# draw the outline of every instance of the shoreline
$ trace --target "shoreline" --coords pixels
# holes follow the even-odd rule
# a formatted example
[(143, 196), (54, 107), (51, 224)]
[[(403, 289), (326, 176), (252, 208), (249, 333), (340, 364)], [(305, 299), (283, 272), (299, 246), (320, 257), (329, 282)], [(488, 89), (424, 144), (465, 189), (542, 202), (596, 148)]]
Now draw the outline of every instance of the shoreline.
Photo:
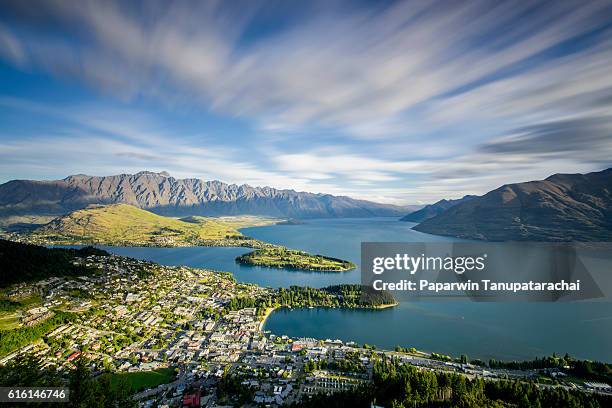
[(316, 272), (325, 273), (343, 273), (351, 271), (357, 268), (355, 267), (349, 268), (336, 270), (310, 269), (299, 268), (288, 266), (279, 266), (263, 265), (252, 263), (244, 262), (236, 260), (237, 263), (243, 265), (250, 267), (255, 267), (271, 269), (282, 269), (294, 271)]
[(23, 244), (43, 246), (46, 247), (61, 247), (80, 246), (85, 247), (89, 246), (98, 247), (123, 247), (146, 248), (164, 248), (168, 249), (177, 248), (189, 248), (196, 247), (209, 248), (214, 247), (237, 248), (260, 249), (260, 246), (246, 245), (251, 243), (262, 244), (262, 246), (273, 245), (257, 240), (244, 240), (245, 245), (228, 245), (226, 242), (218, 244), (212, 243), (207, 245), (205, 242), (194, 244), (190, 243), (180, 244), (159, 244), (131, 242), (114, 243), (102, 242), (72, 241), (49, 242), (47, 241), (32, 241), (17, 239), (10, 239), (13, 237), (5, 237), (6, 240)]
[[(163, 249), (186, 248), (243, 248), (251, 252), (267, 248), (278, 247), (276, 245), (257, 240), (244, 240), (244, 244), (229, 245), (225, 243), (208, 245), (202, 245), (202, 243), (195, 244), (175, 245), (159, 245), (139, 243), (103, 243), (99, 242), (95, 243), (91, 242), (44, 242), (32, 242), (7, 238), (8, 241), (15, 242), (23, 244), (43, 246), (49, 248), (60, 247), (92, 247), (96, 248), (105, 247), (130, 248), (158, 248)], [(287, 266), (280, 266), (262, 265), (238, 260), (240, 256), (234, 260), (238, 264), (253, 268), (253, 267), (272, 269), (283, 269), (293, 271), (297, 271), (319, 273), (328, 273), (332, 274), (349, 272), (357, 268), (353, 267), (334, 270), (312, 269)], [(248, 252), (242, 255), (246, 255), (250, 252)]]
[(370, 308), (377, 309), (381, 310), (395, 307), (399, 305), (399, 302), (395, 301), (397, 302), (395, 302), (391, 304), (386, 304), (377, 306), (373, 306)]
[(263, 333), (263, 327), (265, 326), (266, 322), (272, 313), (273, 312), (281, 306), (277, 306), (279, 307), (268, 307), (261, 318), (261, 322), (259, 322), (259, 331)]
[(274, 307), (266, 308), (266, 309), (263, 316), (262, 317), (259, 327), (259, 331), (263, 333), (263, 329), (266, 322), (269, 316), (277, 309), (281, 308), (283, 306), (276, 306), (278, 307)]
[(395, 303), (376, 306), (362, 307), (340, 307), (320, 306), (304, 307), (306, 306), (294, 307), (284, 306), (284, 305), (273, 307), (267, 308), (261, 318), (259, 329), (262, 333), (265, 324), (270, 315), (275, 311), (279, 309), (285, 308), (290, 309), (315, 309), (319, 308), (326, 309), (356, 310), (383, 310), (395, 307), (400, 303), (395, 301)]

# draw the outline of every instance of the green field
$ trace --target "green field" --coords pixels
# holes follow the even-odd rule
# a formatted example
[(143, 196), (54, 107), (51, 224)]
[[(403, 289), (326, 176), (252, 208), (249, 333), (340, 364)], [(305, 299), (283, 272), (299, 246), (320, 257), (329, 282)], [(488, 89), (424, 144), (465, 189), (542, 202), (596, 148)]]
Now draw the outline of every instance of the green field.
[(19, 327), (19, 322), (20, 320), (18, 316), (14, 313), (1, 313), (0, 316), (0, 331), (3, 330), (10, 330)]
[(138, 392), (145, 389), (168, 383), (174, 380), (176, 374), (174, 368), (163, 368), (151, 371), (118, 373), (111, 375), (110, 382), (111, 380), (111, 387), (115, 388), (119, 385), (121, 381), (125, 381), (134, 392)]
[(24, 310), (30, 307), (33, 307), (41, 303), (40, 295), (36, 294), (17, 300), (11, 300), (3, 293), (0, 297), (0, 331), (5, 330), (10, 330), (18, 328), (20, 325), (20, 318), (17, 312), (20, 310)]
[(319, 271), (329, 271), (338, 272), (347, 271), (355, 268), (355, 265), (351, 262), (319, 255), (312, 255), (302, 251), (292, 250), (282, 247), (267, 248), (259, 249), (236, 258), (237, 262), (250, 265), (278, 268), (286, 268)]
[(43, 241), (49, 243), (93, 243), (115, 245), (125, 245), (129, 244), (140, 245), (170, 246), (175, 245), (196, 245), (215, 240), (224, 241), (238, 240), (244, 237), (234, 227), (241, 222), (223, 221), (206, 217), (190, 217), (187, 221), (158, 215), (136, 207), (124, 204), (114, 204), (105, 206), (92, 206), (58, 218), (32, 232), (28, 237), (34, 241)]
[(44, 335), (61, 325), (74, 320), (76, 315), (71, 313), (56, 312), (55, 315), (42, 322), (33, 326), (14, 328), (16, 329), (0, 331), (0, 356), (3, 356), (34, 342), (38, 340)]
[(9, 312), (13, 312), (17, 310), (35, 306), (41, 304), (41, 299), (39, 294), (32, 294), (26, 297), (19, 299), (11, 299), (4, 295), (0, 295), (0, 317), (4, 313)]

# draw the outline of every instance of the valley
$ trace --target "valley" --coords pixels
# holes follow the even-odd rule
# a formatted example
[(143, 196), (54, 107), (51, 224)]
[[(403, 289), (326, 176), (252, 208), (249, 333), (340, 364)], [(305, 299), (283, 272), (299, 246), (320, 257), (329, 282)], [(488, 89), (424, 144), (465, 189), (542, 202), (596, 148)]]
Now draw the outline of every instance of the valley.
[[(179, 386), (203, 379), (216, 388), (210, 397), (221, 403), (275, 398), (270, 389), (283, 389), (282, 403), (291, 403), (326, 391), (330, 381), (337, 381), (349, 393), (385, 374), (388, 358), (404, 367), (424, 369), (442, 375), (504, 383), (508, 378), (524, 385), (533, 381), (550, 386), (550, 392), (592, 392), (584, 378), (582, 382), (560, 381), (549, 372), (568, 366), (573, 370), (583, 362), (566, 356), (566, 364), (552, 358), (547, 375), (531, 369), (509, 370), (486, 360), (528, 360), (537, 356), (568, 352), (583, 357), (609, 360), (607, 321), (593, 327), (585, 316), (604, 314), (609, 306), (582, 304), (523, 305), (475, 304), (467, 302), (399, 304), (390, 295), (367, 293), (359, 284), (359, 243), (369, 241), (455, 242), (457, 238), (418, 232), (419, 225), (400, 221), (395, 217), (302, 219), (298, 222), (266, 216), (168, 217), (129, 204), (94, 204), (58, 217), (34, 229), (6, 233), (13, 240), (44, 245), (93, 246), (137, 260), (95, 252), (71, 253), (66, 263), (41, 281), (34, 277), (11, 288), (2, 299), (0, 339), (8, 368), (24, 353), (32, 353), (64, 370), (82, 358), (132, 382), (137, 401), (175, 401), (164, 393), (168, 390), (184, 393)], [(472, 196), (463, 202), (439, 203), (423, 210), (424, 224), (480, 199)], [(238, 392), (222, 392), (235, 378), (259, 382)], [(589, 333), (589, 349), (569, 333)], [(528, 328), (534, 322), (550, 336)], [(143, 322), (126, 329), (126, 319)], [(325, 357), (316, 357), (323, 347)], [(161, 258), (163, 265), (150, 262)], [(146, 382), (152, 390), (142, 389)]]
[[(143, 406), (154, 404), (180, 405), (184, 398), (192, 398), (193, 383), (198, 385), (197, 399), (202, 394), (211, 405), (261, 403), (308, 405), (338, 387), (346, 391), (333, 397), (341, 400), (353, 398), (383, 399), (385, 394), (380, 387), (388, 376), (402, 373), (420, 382), (423, 373), (463, 385), (453, 391), (428, 379), (427, 393), (441, 393), (447, 401), (469, 396), (483, 402), (502, 401), (508, 406), (527, 389), (534, 400), (566, 400), (606, 404), (610, 397), (590, 389), (587, 380), (594, 376), (605, 375), (608, 365), (596, 365), (567, 356), (515, 363), (471, 361), (464, 355), (457, 358), (435, 352), (429, 353), (412, 348), (379, 349), (375, 346), (348, 341), (287, 336), (264, 332), (264, 323), (271, 310), (287, 311), (296, 308), (324, 308), (315, 310), (367, 310), (372, 313), (385, 313), (378, 309), (394, 303), (393, 298), (380, 293), (367, 295), (359, 285), (342, 285), (319, 289), (300, 287), (273, 289), (237, 282), (230, 274), (181, 266), (168, 266), (101, 253), (90, 255), (83, 253), (74, 262), (93, 273), (72, 277), (50, 276), (43, 280), (13, 285), (4, 294), (9, 300), (25, 299), (33, 293), (41, 294), (38, 300), (18, 306), (22, 316), (33, 316), (39, 319), (32, 324), (23, 323), (17, 328), (0, 331), (0, 378), (18, 375), (32, 369), (52, 368), (39, 374), (41, 383), (66, 381), (73, 390), (76, 386), (75, 373), (81, 377), (80, 391), (108, 381), (116, 387), (123, 380), (126, 384), (120, 395)], [(540, 366), (557, 373), (562, 368), (584, 379), (560, 379), (537, 372)], [(94, 393), (85, 393), (81, 402), (93, 403)], [(94, 368), (105, 371), (92, 381)], [(588, 367), (592, 374), (581, 377), (583, 367)], [(23, 251), (35, 249), (24, 246)], [(380, 385), (370, 389), (369, 384)]]

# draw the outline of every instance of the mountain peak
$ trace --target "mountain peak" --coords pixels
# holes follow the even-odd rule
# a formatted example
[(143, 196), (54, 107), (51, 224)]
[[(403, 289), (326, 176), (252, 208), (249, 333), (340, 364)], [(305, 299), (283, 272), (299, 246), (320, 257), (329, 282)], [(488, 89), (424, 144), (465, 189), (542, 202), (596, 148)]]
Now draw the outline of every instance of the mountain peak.
[(610, 212), (612, 208), (612, 171), (608, 169), (603, 171), (584, 174), (556, 174), (541, 181), (534, 181), (504, 185), (483, 195), (455, 205), (433, 217), (423, 221), (412, 229), (431, 234), (453, 236), (463, 238), (497, 241), (517, 240), (522, 241), (610, 241), (612, 237), (612, 224), (610, 220)]
[(466, 195), (461, 198), (457, 199), (442, 199), (435, 203), (428, 205), (401, 218), (400, 221), (416, 222), (419, 223), (431, 218), (435, 217), (436, 215), (440, 214), (453, 206), (472, 199), (478, 196), (470, 195)]
[(127, 204), (162, 215), (179, 216), (208, 215), (240, 215), (245, 214), (289, 218), (369, 217), (374, 216), (398, 216), (405, 210), (401, 207), (341, 197), (288, 190), (279, 190), (269, 187), (254, 187), (247, 185), (227, 184), (220, 181), (206, 181), (194, 178), (188, 179), (179, 179), (171, 177), (168, 172), (145, 171), (134, 174), (121, 174), (110, 176), (94, 176), (80, 175), (70, 176), (63, 180), (33, 183), (24, 181), (0, 184), (0, 216), (7, 215), (30, 214), (63, 215), (73, 211), (85, 208), (90, 204)]

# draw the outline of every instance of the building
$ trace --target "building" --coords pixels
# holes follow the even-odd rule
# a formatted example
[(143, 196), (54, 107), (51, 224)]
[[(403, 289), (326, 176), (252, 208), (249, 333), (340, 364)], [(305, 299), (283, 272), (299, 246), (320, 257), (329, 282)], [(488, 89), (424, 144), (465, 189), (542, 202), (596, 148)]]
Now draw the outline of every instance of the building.
[(183, 407), (200, 407), (200, 393), (198, 392), (194, 394), (188, 394), (183, 397)]

